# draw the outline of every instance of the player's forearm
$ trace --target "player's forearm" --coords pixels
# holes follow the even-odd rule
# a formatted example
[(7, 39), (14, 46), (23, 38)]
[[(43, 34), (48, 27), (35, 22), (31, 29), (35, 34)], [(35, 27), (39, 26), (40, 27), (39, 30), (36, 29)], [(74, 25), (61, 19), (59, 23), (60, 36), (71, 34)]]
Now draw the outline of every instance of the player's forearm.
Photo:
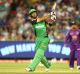
[(49, 19), (50, 17), (50, 15), (46, 15), (48, 16), (44, 16), (40, 18), (37, 18), (38, 23), (39, 21), (43, 21)]
[(66, 44), (68, 42), (69, 38), (69, 36), (67, 35), (64, 40), (64, 44)]
[(64, 47), (68, 46), (67, 45), (67, 40), (65, 38), (64, 43)]
[(64, 44), (68, 43), (67, 42), (66, 38), (64, 41)]
[(70, 30), (66, 35), (65, 39), (64, 40), (65, 45), (68, 41), (69, 43), (71, 38), (70, 34)]
[(64, 42), (64, 44), (68, 44), (66, 43), (71, 41), (71, 38), (69, 34), (65, 37)]
[(57, 12), (53, 11), (51, 12), (47, 15), (40, 18), (37, 18), (37, 21), (42, 21), (50, 19), (54, 21), (56, 20), (56, 13)]

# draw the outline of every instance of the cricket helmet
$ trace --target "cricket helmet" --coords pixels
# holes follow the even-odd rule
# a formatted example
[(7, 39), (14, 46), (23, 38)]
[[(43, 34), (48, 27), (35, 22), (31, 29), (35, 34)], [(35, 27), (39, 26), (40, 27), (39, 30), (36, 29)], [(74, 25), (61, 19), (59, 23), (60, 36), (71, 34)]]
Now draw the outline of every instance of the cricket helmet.
[(37, 12), (37, 10), (36, 9), (30, 9), (29, 14), (30, 16), (33, 12)]

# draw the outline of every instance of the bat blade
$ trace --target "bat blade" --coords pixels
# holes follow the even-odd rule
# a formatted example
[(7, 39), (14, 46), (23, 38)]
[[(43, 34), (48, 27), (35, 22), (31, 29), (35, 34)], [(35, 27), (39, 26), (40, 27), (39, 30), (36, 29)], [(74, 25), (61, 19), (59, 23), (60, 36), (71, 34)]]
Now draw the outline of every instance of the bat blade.
[(57, 3), (55, 2), (52, 8), (52, 10), (56, 10)]

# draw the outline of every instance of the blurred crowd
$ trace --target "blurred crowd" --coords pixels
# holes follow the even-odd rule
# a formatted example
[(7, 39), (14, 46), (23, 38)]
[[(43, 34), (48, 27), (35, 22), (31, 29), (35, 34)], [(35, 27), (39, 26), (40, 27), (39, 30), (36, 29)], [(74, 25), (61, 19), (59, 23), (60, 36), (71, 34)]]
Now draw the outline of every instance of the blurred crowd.
[[(0, 0), (0, 41), (29, 41), (34, 42), (35, 40), (35, 35), (31, 22), (27, 19), (29, 18), (28, 13), (30, 8), (35, 8), (37, 9), (39, 14), (38, 16), (41, 17), (48, 14), (51, 10), (53, 6), (53, 5), (56, 0)], [(47, 20), (48, 24), (47, 27), (48, 27), (47, 31), (48, 29), (48, 35), (50, 39), (50, 42), (63, 41), (65, 37), (66, 33), (70, 28), (72, 23), (76, 22), (77, 26), (78, 25), (80, 24), (80, 0), (57, 0), (57, 6), (56, 8), (57, 18), (56, 22), (50, 23), (49, 22), (51, 21)]]

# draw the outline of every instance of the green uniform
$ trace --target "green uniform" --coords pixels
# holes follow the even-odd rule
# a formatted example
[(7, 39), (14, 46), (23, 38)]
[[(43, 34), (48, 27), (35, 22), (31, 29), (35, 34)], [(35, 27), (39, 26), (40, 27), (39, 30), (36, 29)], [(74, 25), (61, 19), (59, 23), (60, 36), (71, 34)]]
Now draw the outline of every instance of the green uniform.
[(43, 63), (45, 67), (48, 68), (50, 67), (50, 63), (49, 63), (44, 55), (45, 52), (48, 46), (49, 40), (48, 36), (47, 36), (46, 23), (43, 21), (39, 22), (37, 22), (33, 23), (34, 31), (35, 29), (36, 39), (36, 45), (35, 50), (36, 48), (36, 53), (34, 58), (32, 62), (33, 63), (29, 65), (29, 68), (34, 71), (37, 66), (41, 61), (42, 65)]

